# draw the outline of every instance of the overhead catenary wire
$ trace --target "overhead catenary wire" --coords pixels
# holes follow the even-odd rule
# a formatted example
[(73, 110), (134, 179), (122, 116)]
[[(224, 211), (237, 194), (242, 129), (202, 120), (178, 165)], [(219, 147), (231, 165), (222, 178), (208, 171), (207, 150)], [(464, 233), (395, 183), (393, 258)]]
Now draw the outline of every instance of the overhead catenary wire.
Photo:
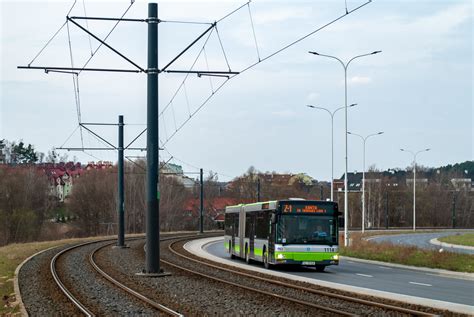
[(224, 47), (216, 24), (215, 30), (216, 28), (216, 32), (220, 45), (221, 49), (227, 65), (228, 67), (229, 72), (231, 72), (231, 68), (229, 64), (229, 63)]
[(67, 21), (65, 21), (61, 26), (47, 42), (40, 50), (30, 62), (28, 65), (29, 66), (39, 57), (44, 50), (52, 41), (59, 33), (64, 27), (66, 25)]
[(77, 125), (75, 129), (73, 131), (68, 137), (65, 141), (60, 147), (64, 147), (64, 146), (70, 139), (79, 128), (80, 126), (81, 125)]
[[(292, 46), (302, 41), (312, 35), (335, 23), (336, 22), (350, 14), (360, 9), (368, 4), (372, 2), (372, 0), (368, 0), (368, 1), (353, 9), (346, 14), (344, 14), (334, 19), (320, 27), (300, 37), (296, 40), (286, 45), (274, 52), (270, 54), (258, 61), (248, 66), (239, 72), (239, 74), (249, 70), (257, 65), (278, 54)], [(191, 118), (199, 112), (209, 101), (229, 80), (233, 78), (238, 75), (232, 75), (232, 76), (215, 89), (213, 93), (209, 97), (203, 101), (199, 107), (192, 113), (191, 117), (187, 118), (179, 127), (173, 134), (164, 141), (165, 146), (174, 136), (179, 131), (189, 122)], [(217, 25), (216, 27), (216, 34), (217, 32)]]
[[(209, 71), (209, 65), (206, 52), (205, 47), (203, 51), (203, 52), (205, 60), (207, 70)], [(214, 90), (212, 82), (212, 78), (210, 77), (209, 76), (209, 81), (211, 89), (212, 95), (214, 92)], [(189, 108), (189, 105), (188, 106)]]
[[(281, 48), (265, 57), (259, 61), (255, 63), (254, 63), (240, 71), (240, 74), (254, 67), (260, 63), (276, 55), (294, 45), (300, 42), (314, 34), (331, 25), (345, 17), (349, 14), (350, 14), (360, 9), (368, 4), (372, 2), (372, 0), (368, 0), (368, 1), (342, 15), (334, 19), (320, 27), (290, 43)], [(231, 78), (235, 77), (235, 75), (231, 77)]]
[[(80, 131), (81, 143), (82, 147), (84, 147), (84, 143), (83, 138), (81, 122), (81, 112), (80, 107), (79, 88), (78, 75), (77, 73), (73, 73), (71, 74), (72, 78), (74, 91), (76, 110), (78, 123), (80, 127)], [(72, 48), (71, 38), (68, 20), (66, 20), (67, 33), (68, 37), (68, 42), (70, 57), (71, 68), (74, 68), (74, 61), (73, 57)]]
[[(91, 56), (93, 55), (93, 51), (92, 46), (91, 37), (89, 34), (88, 39), (90, 48)], [(87, 12), (86, 11), (85, 0), (82, 1), (83, 5), (84, 16), (87, 18)], [(86, 18), (86, 26), (89, 30), (89, 26), (88, 21)]]
[[(283, 51), (296, 44), (319, 31), (341, 19), (344, 16), (341, 16), (288, 44), (280, 49), (270, 54), (262, 59), (259, 52), (257, 52), (258, 57), (259, 60), (243, 69), (240, 73), (242, 73), (254, 67), (260, 63)], [(237, 75), (235, 74), (219, 85), (216, 89), (212, 91), (211, 95), (202, 102), (197, 109), (191, 112), (190, 109), (189, 103), (187, 103), (190, 115), (175, 131), (174, 133), (165, 140), (160, 142), (164, 145), (181, 129), (187, 124), (191, 118), (195, 115), (207, 104), (214, 94), (218, 91), (231, 79)], [(258, 42), (256, 41), (255, 30), (252, 19), (250, 8), (249, 1), (214, 23), (216, 30), (216, 35), (218, 39), (227, 65), (230, 72), (230, 64), (225, 51), (217, 26), (217, 22), (219, 22), (243, 8), (244, 6), (248, 6), (251, 20), (252, 28), (257, 49), (258, 49)], [(161, 117), (171, 104), (176, 96), (182, 88), (189, 74), (186, 74), (186, 77), (178, 88), (170, 101), (165, 108), (160, 114)], [(192, 69), (200, 55), (205, 49), (205, 47), (212, 33), (213, 28), (209, 34), (204, 44), (191, 68)], [(371, 2), (370, 0), (346, 13), (346, 15), (359, 9)], [(68, 20), (77, 25), (89, 34), (87, 30), (68, 18)], [(102, 40), (98, 39), (103, 45), (108, 45)], [(73, 80), (73, 85), (75, 83), (79, 83)], [(76, 92), (78, 84), (76, 85), (75, 90)], [(69, 32), (69, 26), (66, 22), (68, 29)], [(141, 69), (138, 65), (134, 64), (136, 66)], [(120, 55), (119, 53), (112, 49), (115, 52)], [(80, 111), (79, 113), (78, 112), (80, 118)]]
[(257, 54), (258, 60), (261, 61), (258, 44), (257, 41), (255, 30), (253, 22), (253, 20), (250, 5), (250, 1), (247, 5), (252, 29), (254, 40), (255, 45)]
[[(163, 109), (158, 116), (162, 116), (164, 112), (165, 112), (179, 92), (187, 79), (189, 76), (189, 74), (186, 74), (184, 78), (181, 82), (181, 83), (176, 90), (170, 100)], [(208, 34), (208, 35), (203, 45), (198, 54), (194, 60), (189, 70), (192, 70), (194, 67), (199, 58), (203, 51), (205, 46), (209, 40), (211, 35), (212, 35), (214, 29), (212, 29)]]
[[(89, 58), (85, 63), (82, 68), (86, 68), (86, 67), (92, 59), (94, 56), (102, 46), (102, 43), (99, 43), (99, 45)], [(118, 25), (119, 24), (121, 20), (118, 20), (111, 29), (106, 36), (105, 35), (104, 41), (106, 41)], [(134, 3), (132, 0), (130, 4), (122, 15), (120, 19), (123, 19)], [(79, 73), (83, 71), (81, 69), (81, 71)]]

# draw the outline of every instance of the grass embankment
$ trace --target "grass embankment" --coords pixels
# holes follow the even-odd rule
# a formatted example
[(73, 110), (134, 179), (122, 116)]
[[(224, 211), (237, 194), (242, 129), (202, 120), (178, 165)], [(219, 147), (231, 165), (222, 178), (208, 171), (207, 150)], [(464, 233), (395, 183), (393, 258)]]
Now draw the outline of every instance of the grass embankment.
[(340, 250), (340, 254), (344, 256), (400, 264), (413, 266), (424, 267), (439, 269), (444, 269), (453, 271), (474, 273), (474, 255), (448, 252), (441, 252), (433, 250), (426, 250), (411, 246), (400, 246), (389, 243), (377, 243), (364, 240), (360, 234), (352, 233), (352, 246), (346, 248), (341, 246)]
[(463, 234), (458, 234), (444, 237), (438, 238), (439, 241), (452, 244), (474, 247), (474, 233), (467, 233)]
[(36, 242), (21, 244), (13, 244), (1, 247), (0, 248), (0, 295), (2, 300), (0, 307), (0, 316), (6, 316), (19, 315), (19, 308), (15, 298), (13, 282), (14, 274), (16, 267), (28, 257), (42, 250), (57, 246), (91, 239), (90, 237), (85, 239), (71, 239), (54, 241), (40, 242)]

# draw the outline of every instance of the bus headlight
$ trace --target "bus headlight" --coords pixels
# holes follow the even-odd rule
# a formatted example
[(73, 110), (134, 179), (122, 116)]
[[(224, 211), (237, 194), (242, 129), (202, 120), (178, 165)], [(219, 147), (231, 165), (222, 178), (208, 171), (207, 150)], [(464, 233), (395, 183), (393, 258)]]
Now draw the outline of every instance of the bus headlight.
[(285, 257), (285, 255), (281, 253), (278, 253), (277, 255), (277, 259), (284, 259)]
[(339, 256), (340, 255), (336, 254), (332, 256), (332, 259), (335, 260), (339, 260)]

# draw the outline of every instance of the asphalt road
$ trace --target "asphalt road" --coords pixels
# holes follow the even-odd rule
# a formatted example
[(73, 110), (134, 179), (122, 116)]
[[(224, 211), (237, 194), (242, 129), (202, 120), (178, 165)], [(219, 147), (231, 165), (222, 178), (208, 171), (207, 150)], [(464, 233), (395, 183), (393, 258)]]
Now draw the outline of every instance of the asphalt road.
[(442, 247), (437, 245), (434, 245), (429, 242), (432, 239), (452, 235), (459, 233), (474, 232), (474, 231), (470, 230), (471, 231), (455, 231), (432, 233), (413, 233), (405, 234), (387, 235), (375, 237), (369, 239), (373, 242), (390, 242), (394, 244), (403, 245), (411, 245), (416, 246), (421, 248), (438, 250), (442, 248), (446, 251), (461, 253), (474, 254), (474, 250), (459, 249), (457, 248)]
[[(467, 305), (474, 306), (474, 281), (462, 279), (457, 277), (448, 277), (437, 274), (408, 269), (404, 269), (352, 261), (341, 259), (339, 266), (331, 266), (327, 267), (325, 272), (320, 273), (310, 268), (276, 268), (286, 273), (313, 279), (349, 285), (382, 291), (425, 298)], [(214, 255), (231, 261), (235, 261), (239, 263), (246, 263), (241, 260), (231, 260), (229, 255), (226, 252), (222, 241), (208, 244), (204, 250)], [(251, 264), (254, 266), (262, 266), (262, 264)]]

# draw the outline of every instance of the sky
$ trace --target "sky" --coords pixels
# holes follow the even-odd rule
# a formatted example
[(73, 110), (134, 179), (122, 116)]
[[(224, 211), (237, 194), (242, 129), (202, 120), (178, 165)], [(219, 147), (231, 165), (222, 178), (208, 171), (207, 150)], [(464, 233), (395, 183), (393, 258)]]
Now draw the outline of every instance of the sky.
[[(345, 16), (345, 1), (254, 1), (217, 23), (217, 29), (207, 34), (168, 69), (188, 71), (195, 60), (194, 70), (232, 71), (239, 72), (256, 63), (253, 67), (232, 78), (189, 75), (183, 86), (184, 74), (161, 73), (159, 77), (159, 133), (162, 144), (161, 159), (182, 165), (185, 172), (196, 172), (198, 168), (218, 173), (219, 180), (226, 181), (244, 173), (252, 165), (259, 171), (305, 173), (316, 179), (329, 181), (331, 177), (331, 121), (328, 112), (305, 107), (310, 104), (333, 111), (344, 105), (344, 69), (336, 60), (307, 53), (313, 51), (338, 57), (345, 62), (355, 56), (381, 49), (382, 53), (356, 59), (348, 66), (348, 104), (358, 104), (348, 109), (348, 131), (365, 136), (382, 131), (382, 135), (371, 137), (366, 142), (366, 168), (373, 166), (379, 169), (406, 168), (414, 158), (399, 148), (416, 151), (428, 148), (432, 149), (417, 156), (417, 164), (433, 167), (473, 160), (473, 4), (471, 0), (431, 1), (400, 0), (394, 1), (375, 0)], [(115, 123), (122, 114), (125, 122), (125, 144), (131, 142), (146, 126), (146, 74), (129, 74), (81, 72), (79, 76), (79, 108), (75, 96), (72, 75), (16, 68), (20, 65), (71, 67), (81, 67), (100, 44), (70, 22), (64, 26), (39, 56), (35, 57), (62, 24), (74, 1), (0, 1), (0, 139), (32, 143), (38, 151), (45, 152), (57, 147), (105, 147), (85, 129), (78, 129), (79, 115), (82, 123), (102, 122)], [(229, 1), (159, 1), (159, 14), (159, 65), (161, 69), (191, 42), (208, 28), (208, 24), (176, 23), (172, 21), (214, 22), (247, 2)], [(120, 22), (106, 42), (144, 69), (147, 64), (147, 26), (140, 22)], [(130, 5), (130, 1), (103, 1), (77, 0), (69, 16), (120, 17)], [(334, 115), (334, 177), (343, 176), (345, 146), (344, 109)], [(134, 69), (132, 65), (105, 47), (100, 47), (86, 67)], [(360, 138), (348, 135), (348, 171), (363, 171), (363, 144)], [(116, 151), (62, 152), (82, 162), (101, 160), (116, 161)], [(77, 21), (100, 38), (104, 38), (113, 26), (113, 21)], [(117, 126), (88, 126), (112, 143), (117, 144)], [(147, 1), (136, 1), (127, 12), (127, 18), (147, 18)], [(340, 17), (337, 21), (275, 55), (271, 54)], [(349, 12), (366, 2), (346, 1)], [(132, 146), (146, 147), (145, 133)], [(131, 158), (146, 155), (141, 151), (129, 151), (125, 154)]]

